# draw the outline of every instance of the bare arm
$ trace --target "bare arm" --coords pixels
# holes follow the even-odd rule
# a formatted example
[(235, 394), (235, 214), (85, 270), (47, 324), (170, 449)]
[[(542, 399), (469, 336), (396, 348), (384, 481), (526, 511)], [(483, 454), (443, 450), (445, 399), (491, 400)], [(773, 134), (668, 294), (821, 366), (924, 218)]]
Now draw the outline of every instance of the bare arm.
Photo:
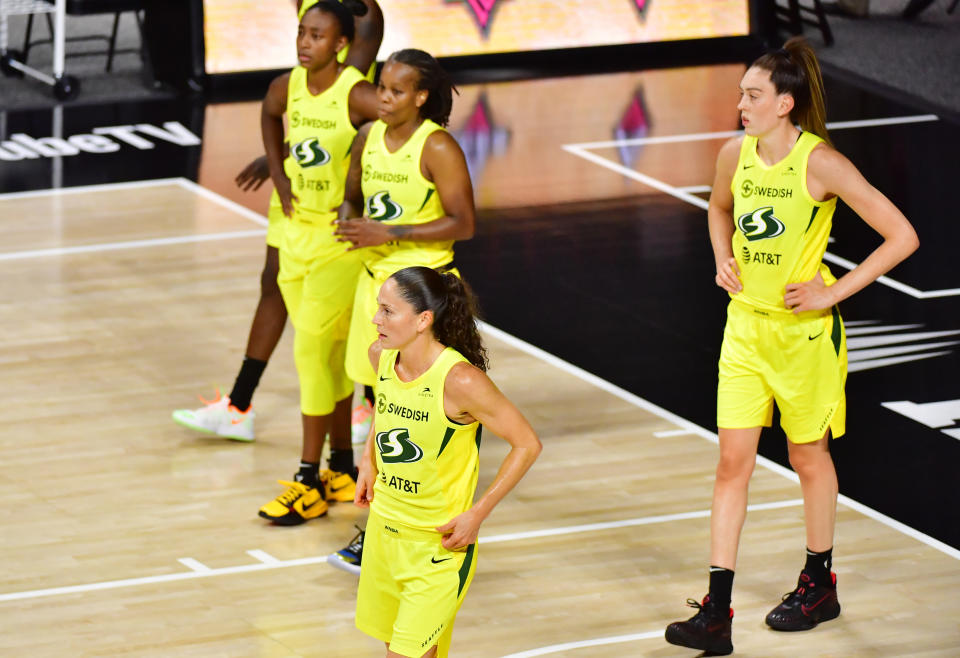
[[(374, 494), (374, 485), (378, 473), (374, 451), (375, 449), (374, 435), (376, 407), (373, 408), (370, 428), (364, 449), (363, 455), (358, 466), (358, 474), (354, 504), (360, 507), (368, 507), (373, 500)], [(375, 341), (368, 349), (368, 357), (374, 370), (378, 370), (381, 351), (380, 341)]]
[(291, 184), (283, 169), (284, 147), (283, 115), (286, 110), (287, 92), (289, 73), (277, 77), (271, 84), (262, 105), (261, 120), (262, 135), (270, 176), (279, 195), (284, 214), (291, 217), (293, 211), (293, 201), (298, 201), (291, 191)]
[(351, 147), (350, 164), (345, 183), (345, 189), (344, 200), (338, 211), (337, 221), (361, 217), (364, 211), (364, 203), (361, 184), (362, 180), (362, 155), (370, 128), (372, 124), (368, 123), (360, 128)]
[(471, 508), (437, 529), (445, 535), (442, 541), (444, 547), (451, 550), (463, 548), (476, 541), (480, 526), (500, 501), (513, 489), (540, 454), (542, 446), (534, 430), (520, 412), (497, 388), (485, 373), (470, 364), (458, 363), (448, 373), (444, 387), (444, 408), (447, 415), (459, 422), (476, 420), (492, 432), (504, 438), (512, 448), (503, 461), (494, 480)]
[(378, 117), (379, 102), (377, 98), (376, 89), (372, 84), (365, 80), (360, 80), (351, 89), (348, 98), (350, 119), (354, 126), (359, 126), (368, 121), (376, 120)]
[(376, 0), (362, 0), (367, 7), (368, 11), (364, 16), (355, 18), (355, 35), (348, 54), (344, 63), (355, 67), (365, 75), (375, 60), (383, 39), (384, 31), (384, 21), (383, 14)]
[(434, 182), (442, 205), (447, 214), (430, 222), (413, 225), (392, 225), (365, 219), (341, 223), (337, 229), (342, 241), (352, 242), (352, 249), (369, 246), (374, 246), (395, 240), (405, 240), (422, 242), (456, 240), (465, 240), (473, 237), (475, 225), (475, 210), (472, 185), (463, 153), (453, 136), (444, 131), (437, 131), (430, 135), (425, 142), (421, 162), (422, 172), (427, 179)]
[(742, 138), (734, 138), (725, 143), (717, 157), (716, 172), (708, 207), (708, 222), (710, 238), (715, 257), (716, 271), (715, 281), (718, 286), (731, 293), (736, 294), (742, 290), (742, 285), (739, 279), (740, 271), (732, 252), (731, 242), (735, 226), (733, 215), (734, 200), (730, 188), (737, 167)]
[(883, 242), (861, 263), (830, 286), (825, 286), (819, 274), (811, 281), (787, 285), (784, 299), (787, 307), (798, 313), (802, 311), (828, 308), (856, 293), (901, 262), (918, 248), (919, 240), (913, 227), (904, 215), (880, 192), (869, 183), (849, 160), (837, 151), (825, 145), (820, 145), (812, 151), (808, 161), (807, 187), (816, 200), (838, 195), (863, 220), (883, 237)]

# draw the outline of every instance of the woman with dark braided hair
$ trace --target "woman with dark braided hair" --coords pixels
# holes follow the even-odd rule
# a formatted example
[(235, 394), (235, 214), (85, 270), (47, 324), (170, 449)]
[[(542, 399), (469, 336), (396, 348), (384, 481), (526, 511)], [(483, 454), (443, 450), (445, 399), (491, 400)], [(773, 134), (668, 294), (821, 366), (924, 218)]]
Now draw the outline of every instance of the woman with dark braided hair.
[[(405, 268), (392, 275), (380, 288), (375, 322), (378, 339), (368, 349), (368, 360), (377, 372), (376, 399), (373, 422), (360, 465), (355, 504), (370, 508), (357, 601), (356, 624), (360, 630), (387, 643), (387, 656), (443, 657), (448, 655), (454, 620), (476, 569), (476, 544), (480, 525), (504, 496), (517, 484), (538, 456), (542, 446), (530, 424), (486, 375), (487, 357), (475, 321), (476, 306), (468, 286), (456, 275), (419, 266)], [(480, 423), (512, 446), (489, 488), (473, 503), (477, 482)]]
[(378, 83), (379, 120), (361, 128), (355, 141), (337, 232), (350, 251), (356, 250), (365, 265), (358, 278), (346, 358), (348, 376), (367, 387), (374, 385), (375, 373), (367, 359), (366, 349), (376, 337), (370, 319), (377, 310), (376, 295), (383, 282), (396, 271), (414, 265), (454, 271), (453, 242), (473, 237), (475, 216), (473, 192), (465, 158), (456, 140), (445, 130), (452, 106), (452, 82), (434, 58), (424, 51), (409, 49), (395, 52), (386, 60)]
[[(709, 592), (702, 602), (688, 601), (698, 612), (690, 620), (669, 624), (665, 638), (671, 643), (717, 654), (732, 653), (730, 600), (740, 534), (745, 519), (749, 479), (754, 467), (762, 427), (771, 425), (774, 402), (779, 407), (791, 465), (798, 475), (803, 496), (806, 527), (806, 561), (797, 585), (766, 617), (767, 626), (780, 631), (806, 630), (840, 615), (835, 576), (831, 570), (838, 484), (828, 441), (845, 433), (845, 384), (847, 369), (845, 330), (836, 304), (856, 293), (910, 255), (920, 244), (912, 225), (886, 197), (867, 182), (853, 164), (833, 148), (827, 137), (822, 79), (814, 51), (802, 38), (793, 38), (781, 49), (759, 57), (741, 79), (739, 108), (745, 133), (720, 148), (708, 212), (708, 225), (716, 263), (716, 284), (731, 295), (719, 366), (718, 403), (719, 461), (716, 472), (711, 520)], [(822, 261), (838, 197), (884, 239), (864, 261), (837, 280)]]

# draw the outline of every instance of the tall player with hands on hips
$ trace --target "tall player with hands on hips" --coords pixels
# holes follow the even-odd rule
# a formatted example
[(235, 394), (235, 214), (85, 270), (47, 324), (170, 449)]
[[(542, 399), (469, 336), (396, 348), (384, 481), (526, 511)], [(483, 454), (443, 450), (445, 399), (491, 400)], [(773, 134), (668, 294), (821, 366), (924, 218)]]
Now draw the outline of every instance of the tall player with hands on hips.
[[(806, 630), (840, 615), (835, 576), (831, 570), (838, 484), (827, 441), (845, 433), (845, 385), (847, 370), (845, 332), (836, 304), (856, 293), (909, 256), (920, 244), (912, 225), (884, 195), (868, 183), (853, 164), (830, 145), (826, 131), (823, 85), (815, 53), (803, 38), (793, 38), (782, 48), (759, 57), (742, 77), (738, 107), (746, 135), (729, 140), (720, 150), (708, 211), (709, 230), (716, 263), (716, 284), (731, 295), (719, 366), (718, 399), (719, 457), (714, 488), (711, 521), (709, 592), (702, 602), (687, 600), (698, 612), (688, 620), (669, 624), (665, 635), (670, 643), (718, 654), (733, 652), (731, 594), (740, 534), (746, 515), (748, 485), (754, 466), (762, 427), (771, 425), (774, 401), (779, 408), (791, 465), (799, 477), (803, 496), (806, 533), (806, 561), (796, 586), (765, 618), (770, 628), (786, 631)], [(860, 264), (837, 280), (823, 262), (837, 199), (842, 198), (852, 210), (883, 238), (883, 242)]]

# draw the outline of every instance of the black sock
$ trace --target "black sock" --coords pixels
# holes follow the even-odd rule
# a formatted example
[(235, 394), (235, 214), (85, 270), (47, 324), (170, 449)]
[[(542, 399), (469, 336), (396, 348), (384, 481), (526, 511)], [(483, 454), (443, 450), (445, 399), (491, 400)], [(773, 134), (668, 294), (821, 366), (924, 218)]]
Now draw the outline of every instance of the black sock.
[(364, 397), (372, 406), (375, 398), (373, 388), (370, 386), (364, 386)]
[(722, 567), (710, 566), (709, 575), (709, 592), (710, 600), (716, 604), (720, 610), (727, 610), (730, 606), (734, 571)]
[(300, 482), (310, 487), (317, 488), (321, 487), (319, 476), (319, 463), (313, 463), (301, 461), (299, 469), (294, 477), (295, 481)]
[(330, 470), (337, 472), (350, 474), (353, 478), (355, 469), (354, 462), (354, 454), (352, 448), (340, 450), (336, 449), (331, 449), (330, 455), (328, 463)]
[(250, 407), (252, 396), (258, 384), (267, 362), (249, 357), (245, 357), (229, 397), (232, 405), (241, 411), (245, 411)]
[(831, 568), (832, 570), (832, 547), (826, 551), (818, 553), (814, 552), (807, 548), (806, 553), (806, 562), (804, 569), (810, 577), (814, 584), (819, 584), (832, 585)]

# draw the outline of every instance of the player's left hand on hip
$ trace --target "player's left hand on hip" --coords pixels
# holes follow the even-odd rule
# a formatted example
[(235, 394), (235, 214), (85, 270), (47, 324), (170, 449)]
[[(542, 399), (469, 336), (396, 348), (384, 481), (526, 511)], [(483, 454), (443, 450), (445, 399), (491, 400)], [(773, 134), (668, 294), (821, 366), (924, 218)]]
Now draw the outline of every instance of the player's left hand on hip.
[(815, 277), (809, 281), (787, 285), (784, 300), (785, 306), (796, 314), (805, 311), (826, 309), (834, 305), (833, 297), (829, 287), (825, 283), (819, 270)]
[(443, 547), (449, 550), (459, 550), (476, 542), (481, 521), (483, 521), (470, 510), (457, 516), (447, 523), (436, 528), (437, 531), (444, 535), (442, 542)]

